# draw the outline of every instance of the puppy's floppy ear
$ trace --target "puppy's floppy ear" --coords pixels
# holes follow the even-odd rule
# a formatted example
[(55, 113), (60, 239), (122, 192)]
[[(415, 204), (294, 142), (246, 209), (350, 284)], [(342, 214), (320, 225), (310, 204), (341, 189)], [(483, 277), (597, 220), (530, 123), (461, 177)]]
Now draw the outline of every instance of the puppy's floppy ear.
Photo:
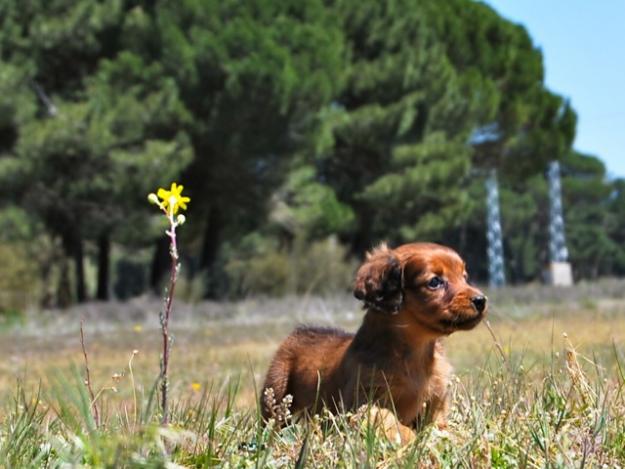
[(399, 310), (403, 302), (403, 270), (399, 260), (385, 244), (381, 245), (368, 253), (365, 261), (356, 274), (354, 289), (354, 296), (358, 299), (363, 301), (366, 307), (383, 313), (396, 314)]

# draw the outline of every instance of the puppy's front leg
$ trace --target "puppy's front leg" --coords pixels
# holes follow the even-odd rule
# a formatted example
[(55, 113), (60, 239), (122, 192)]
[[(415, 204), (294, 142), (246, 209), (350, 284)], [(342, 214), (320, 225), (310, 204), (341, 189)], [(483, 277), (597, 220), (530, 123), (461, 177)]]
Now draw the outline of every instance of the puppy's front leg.
[(432, 406), (434, 410), (432, 417), (432, 422), (437, 426), (439, 430), (443, 430), (447, 428), (447, 414), (449, 411), (449, 400), (446, 395), (443, 399), (439, 399), (433, 402)]
[(431, 399), (430, 403), (432, 410), (432, 422), (437, 426), (439, 430), (447, 429), (447, 417), (449, 410), (449, 396), (447, 390), (446, 390), (441, 396), (436, 395)]
[(420, 431), (426, 426), (431, 423), (435, 424), (439, 430), (447, 429), (447, 416), (449, 408), (448, 396), (446, 394), (442, 396), (433, 396), (430, 400), (425, 402), (423, 411), (414, 421), (412, 426), (416, 431)]

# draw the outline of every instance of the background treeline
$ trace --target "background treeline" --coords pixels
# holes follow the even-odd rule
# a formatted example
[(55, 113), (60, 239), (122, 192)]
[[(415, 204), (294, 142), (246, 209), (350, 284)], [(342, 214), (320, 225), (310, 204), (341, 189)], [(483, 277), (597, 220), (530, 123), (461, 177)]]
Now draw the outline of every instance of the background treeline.
[(577, 117), (567, 101), (545, 87), (542, 57), (524, 28), (502, 19), (489, 6), (469, 0), (273, 0), (2, 0), (0, 12), (0, 309), (18, 308), (28, 302), (61, 306), (91, 298), (128, 297), (158, 287), (167, 265), (167, 246), (160, 222), (146, 200), (147, 193), (176, 179), (192, 199), (183, 235), (184, 292), (191, 298), (326, 291), (347, 286), (357, 257), (378, 241), (433, 240), (453, 245), (466, 256), (477, 280), (487, 279), (484, 176), (491, 167), (499, 171), (508, 276), (513, 283), (538, 280), (548, 255), (546, 162), (562, 160), (567, 236), (577, 278), (625, 274), (625, 181), (608, 179), (601, 160), (571, 150)]

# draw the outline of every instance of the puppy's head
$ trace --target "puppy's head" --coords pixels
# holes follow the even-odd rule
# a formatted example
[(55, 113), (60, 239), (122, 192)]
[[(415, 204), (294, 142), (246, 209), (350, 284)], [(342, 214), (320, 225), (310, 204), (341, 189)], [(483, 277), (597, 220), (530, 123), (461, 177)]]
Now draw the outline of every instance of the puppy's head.
[(476, 326), (486, 313), (487, 299), (481, 291), (468, 284), (466, 266), (458, 254), (450, 248), (430, 243), (415, 243), (401, 246), (393, 250), (383, 245), (369, 253), (366, 260), (360, 268), (356, 276), (354, 295), (365, 303), (367, 309), (390, 315), (402, 312), (414, 321), (436, 333), (448, 334), (457, 330), (469, 330)]

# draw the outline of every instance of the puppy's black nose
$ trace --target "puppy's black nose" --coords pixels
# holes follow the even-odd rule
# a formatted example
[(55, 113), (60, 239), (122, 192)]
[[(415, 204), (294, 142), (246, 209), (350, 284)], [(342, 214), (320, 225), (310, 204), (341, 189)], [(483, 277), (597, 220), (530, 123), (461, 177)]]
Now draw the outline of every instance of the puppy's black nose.
[(487, 301), (487, 298), (483, 295), (479, 295), (471, 298), (471, 301), (474, 306), (478, 312), (478, 313), (482, 313), (485, 309)]

